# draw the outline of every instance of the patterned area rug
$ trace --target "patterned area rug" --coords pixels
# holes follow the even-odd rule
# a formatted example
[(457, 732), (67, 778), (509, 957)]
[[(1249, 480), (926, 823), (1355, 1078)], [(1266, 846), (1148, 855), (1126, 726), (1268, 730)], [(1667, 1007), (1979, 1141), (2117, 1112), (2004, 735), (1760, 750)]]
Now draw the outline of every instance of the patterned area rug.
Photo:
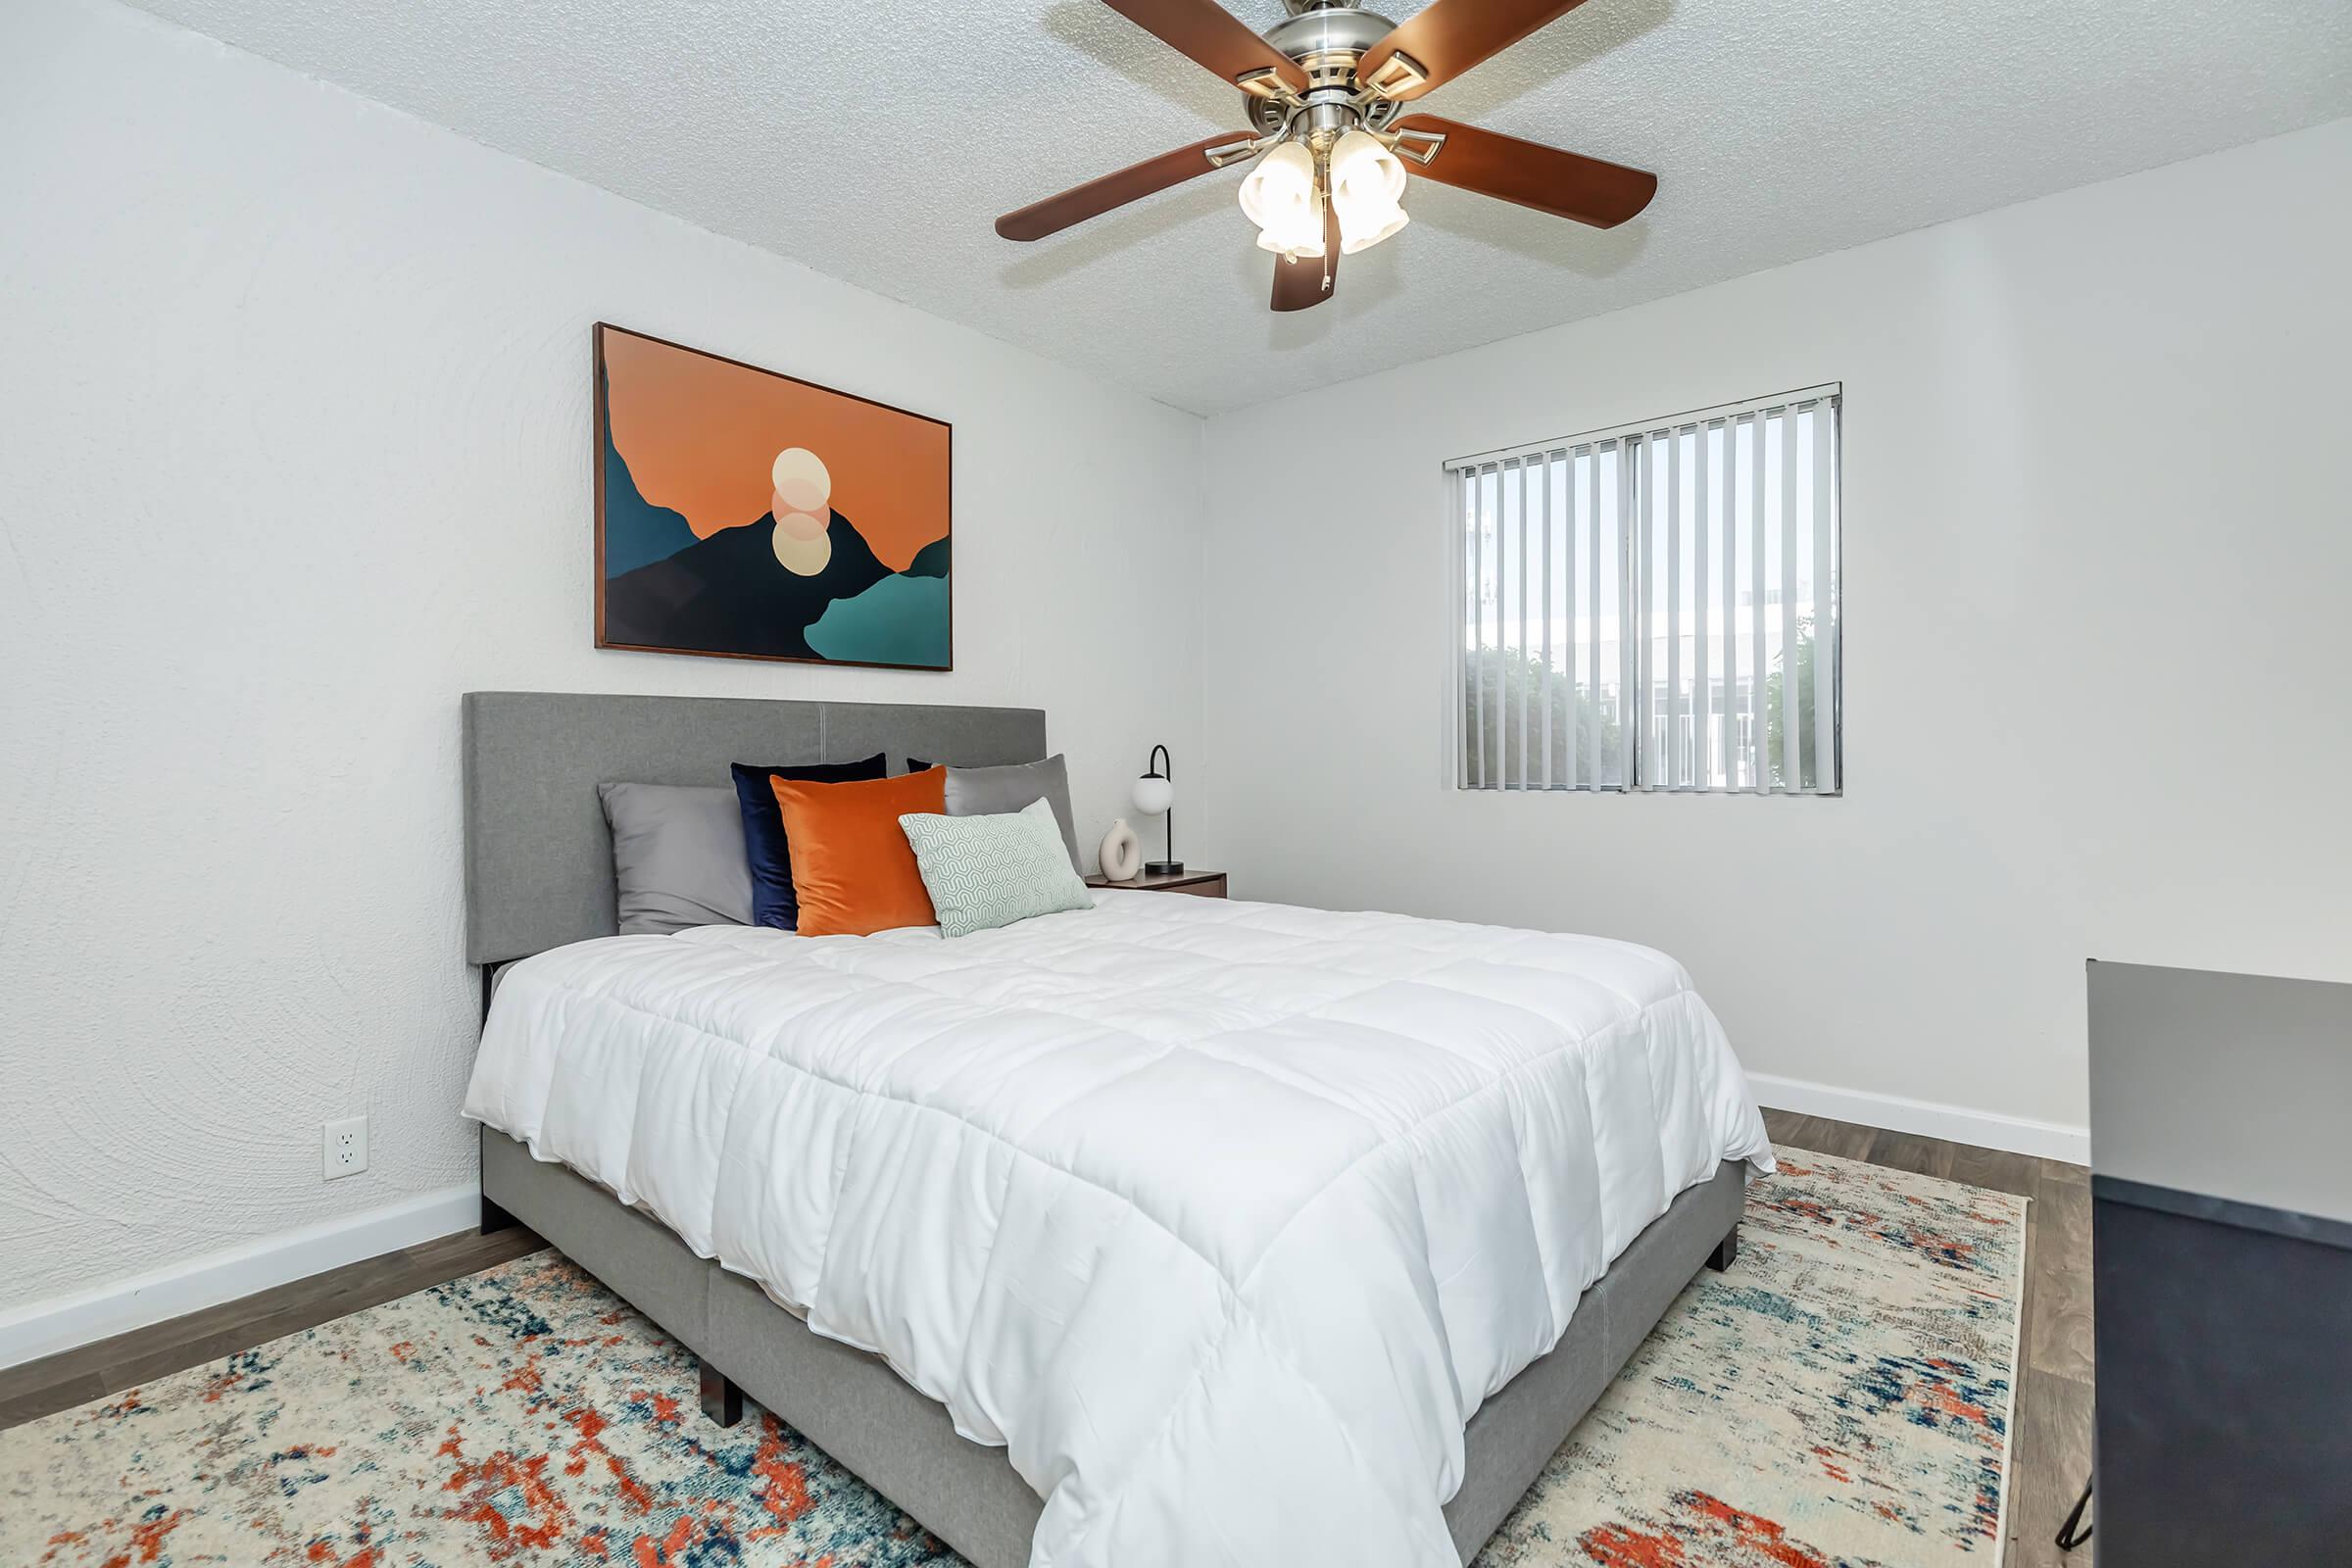
[[(555, 1253), (539, 1253), (0, 1436), (0, 1564), (123, 1568), (289, 1563), (318, 1568), (600, 1565), (634, 1568), (806, 1564), (813, 1568), (906, 1568), (960, 1559), (771, 1416), (724, 1432), (701, 1419), (691, 1356)], [(2024, 1241), (2022, 1199), (1796, 1152), (1750, 1193), (1741, 1259), (1728, 1275), (1702, 1275), (1555, 1458), (1480, 1560), (1485, 1568), (1884, 1568), (1998, 1563)]]
[(1999, 1563), (2025, 1253), (2025, 1199), (1804, 1152), (1777, 1150), (1781, 1170), (1749, 1190), (1740, 1261), (1726, 1275), (1704, 1274), (1683, 1296), (1551, 1462), (1480, 1558), (1481, 1568), (1597, 1565), (1601, 1568), (1920, 1568)]

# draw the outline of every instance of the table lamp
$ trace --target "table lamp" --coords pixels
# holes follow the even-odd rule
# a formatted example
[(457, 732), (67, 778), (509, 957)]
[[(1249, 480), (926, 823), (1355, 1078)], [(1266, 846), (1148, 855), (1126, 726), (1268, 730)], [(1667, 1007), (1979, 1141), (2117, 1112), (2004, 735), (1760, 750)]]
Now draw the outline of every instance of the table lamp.
[(1148, 771), (1136, 781), (1133, 793), (1134, 807), (1141, 815), (1166, 814), (1165, 858), (1145, 863), (1144, 874), (1152, 876), (1180, 874), (1185, 867), (1173, 855), (1172, 818), (1173, 790), (1171, 761), (1165, 746), (1155, 746), (1148, 760)]

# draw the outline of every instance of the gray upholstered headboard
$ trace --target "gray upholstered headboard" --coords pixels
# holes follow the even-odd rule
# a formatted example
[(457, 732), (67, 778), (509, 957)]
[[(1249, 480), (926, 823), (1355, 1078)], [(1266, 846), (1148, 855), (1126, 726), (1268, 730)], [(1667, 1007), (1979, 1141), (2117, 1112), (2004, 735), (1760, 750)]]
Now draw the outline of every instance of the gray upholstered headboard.
[(731, 762), (789, 763), (854, 760), (886, 751), (896, 766), (907, 757), (970, 766), (1025, 762), (1047, 756), (1045, 714), (1038, 710), (517, 692), (477, 692), (464, 696), (465, 844), (468, 962), (497, 963), (616, 931), (611, 839), (596, 787), (607, 780), (729, 787)]

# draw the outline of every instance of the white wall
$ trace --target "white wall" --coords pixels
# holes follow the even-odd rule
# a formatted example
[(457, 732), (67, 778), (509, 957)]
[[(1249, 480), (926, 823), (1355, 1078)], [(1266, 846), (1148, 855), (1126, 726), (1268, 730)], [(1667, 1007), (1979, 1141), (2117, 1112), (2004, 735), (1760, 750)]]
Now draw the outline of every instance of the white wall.
[[(165, 1269), (136, 1315), (452, 1228), (473, 1180), (473, 1142), (456, 1114), (473, 1037), (474, 995), (460, 944), (459, 693), (489, 687), (1040, 705), (1069, 757), (1082, 834), (1099, 838), (1153, 740), (1199, 756), (1198, 420), (108, 3), (9, 4), (0, 16), (0, 1349), (22, 1354), (126, 1323), (71, 1295)], [(590, 332), (601, 318), (948, 418), (956, 424), (956, 671), (945, 677), (594, 652), (591, 645)], [(319, 1179), (320, 1122), (361, 1110), (372, 1116), (372, 1170), (329, 1187)], [(287, 1236), (398, 1203), (360, 1229)], [(243, 1248), (187, 1276), (188, 1259)]]
[[(2074, 1128), (2084, 1120), (2083, 960), (2095, 956), (2352, 980), (2352, 121), (1905, 236), (1210, 421), (1204, 597), (1209, 829), (1251, 895), (1608, 933), (1664, 947), (1687, 961), (1754, 1073)], [(1845, 384), (1846, 797), (1841, 800), (1462, 794), (1446, 783), (1447, 607), (1440, 471), (1443, 459), (1836, 379)], [(1766, 1083), (1767, 1100), (2051, 1151), (2080, 1145), (2052, 1127), (1978, 1122)]]

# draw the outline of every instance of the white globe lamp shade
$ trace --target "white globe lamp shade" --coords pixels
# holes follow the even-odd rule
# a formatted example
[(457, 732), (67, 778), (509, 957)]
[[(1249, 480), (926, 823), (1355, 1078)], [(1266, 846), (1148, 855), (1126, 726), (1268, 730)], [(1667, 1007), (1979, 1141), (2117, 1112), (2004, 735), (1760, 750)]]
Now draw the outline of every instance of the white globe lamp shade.
[(1168, 810), (1173, 804), (1174, 794), (1172, 780), (1164, 776), (1146, 775), (1137, 779), (1133, 790), (1133, 803), (1138, 812), (1145, 815), (1157, 815)]
[(1401, 161), (1374, 136), (1357, 128), (1341, 137), (1331, 154), (1331, 200), (1340, 221), (1344, 254), (1353, 255), (1398, 232), (1410, 220), (1399, 204), (1407, 176)]
[(1246, 216), (1260, 228), (1259, 247), (1294, 260), (1304, 257), (1320, 258), (1324, 254), (1323, 210), (1312, 155), (1297, 142), (1284, 142), (1265, 154), (1243, 180), (1238, 199)]

